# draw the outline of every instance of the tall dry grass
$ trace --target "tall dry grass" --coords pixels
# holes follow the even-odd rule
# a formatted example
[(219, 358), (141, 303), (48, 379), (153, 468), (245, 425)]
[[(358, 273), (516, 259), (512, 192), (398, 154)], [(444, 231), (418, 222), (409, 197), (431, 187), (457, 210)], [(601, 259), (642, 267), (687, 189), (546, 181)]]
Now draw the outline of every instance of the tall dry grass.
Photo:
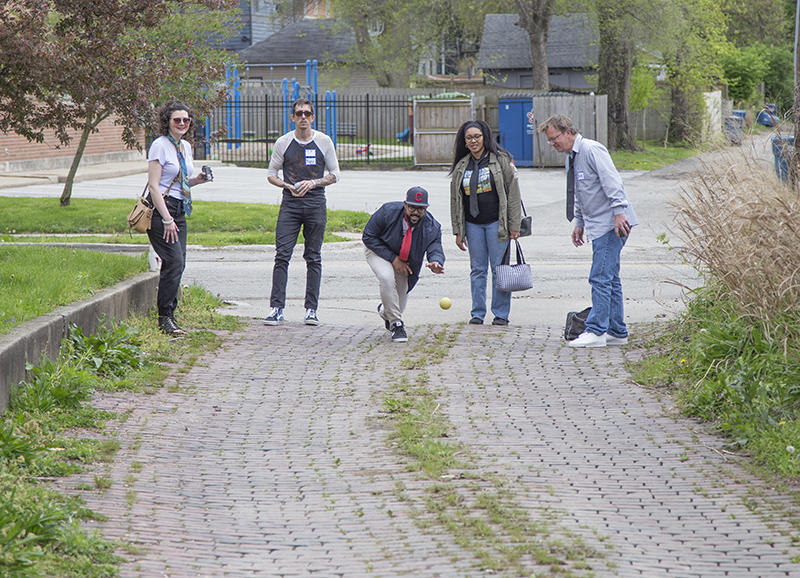
[(680, 236), (685, 244), (684, 254), (695, 260), (695, 266), (706, 274), (709, 281), (727, 292), (739, 309), (738, 314), (761, 326), (769, 339), (784, 343), (784, 349), (799, 342), (800, 334), (800, 200), (787, 184), (778, 179), (772, 166), (752, 150), (743, 149), (716, 154), (705, 162), (697, 177), (686, 186), (675, 205)]

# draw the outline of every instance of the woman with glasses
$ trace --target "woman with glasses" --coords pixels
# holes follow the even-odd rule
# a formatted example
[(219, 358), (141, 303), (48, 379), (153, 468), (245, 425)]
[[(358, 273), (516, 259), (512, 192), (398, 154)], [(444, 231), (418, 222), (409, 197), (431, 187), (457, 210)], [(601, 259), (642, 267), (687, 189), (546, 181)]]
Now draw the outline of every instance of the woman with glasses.
[(187, 332), (179, 328), (175, 321), (174, 314), (178, 301), (178, 292), (185, 265), (187, 232), (186, 218), (191, 212), (191, 187), (206, 182), (205, 173), (192, 177), (194, 170), (192, 146), (185, 137), (190, 139), (193, 122), (191, 108), (180, 102), (167, 102), (158, 112), (161, 135), (151, 145), (148, 155), (148, 182), (149, 194), (155, 206), (148, 235), (153, 249), (161, 259), (160, 277), (157, 296), (158, 324), (161, 331), (170, 336), (185, 336)]
[(494, 316), (492, 325), (508, 325), (511, 301), (511, 293), (499, 291), (494, 287), (494, 269), (501, 261), (511, 239), (518, 239), (522, 214), (517, 173), (511, 155), (496, 144), (491, 129), (483, 120), (465, 122), (460, 128), (456, 137), (454, 149), (454, 159), (450, 169), (451, 181), (451, 221), (456, 244), (462, 251), (469, 250), (471, 270), (470, 276), (472, 303), (470, 324), (483, 324), (486, 313), (486, 288), (489, 265), (492, 270), (492, 291), (491, 310)]

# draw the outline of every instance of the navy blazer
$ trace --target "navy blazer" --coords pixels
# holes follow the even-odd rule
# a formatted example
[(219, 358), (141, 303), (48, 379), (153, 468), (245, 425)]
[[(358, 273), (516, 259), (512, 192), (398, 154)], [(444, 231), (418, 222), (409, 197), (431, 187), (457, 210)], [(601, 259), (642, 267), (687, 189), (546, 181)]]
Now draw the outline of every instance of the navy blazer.
[[(380, 207), (371, 217), (365, 227), (362, 236), (364, 245), (386, 261), (392, 262), (399, 254), (404, 236), (403, 226), (404, 204), (401, 200), (387, 203)], [(441, 241), (441, 226), (427, 210), (419, 224), (414, 228), (409, 256), (407, 263), (412, 270), (408, 280), (408, 292), (414, 287), (419, 278), (419, 274), (426, 254), (428, 262), (436, 262), (444, 266), (445, 257)]]

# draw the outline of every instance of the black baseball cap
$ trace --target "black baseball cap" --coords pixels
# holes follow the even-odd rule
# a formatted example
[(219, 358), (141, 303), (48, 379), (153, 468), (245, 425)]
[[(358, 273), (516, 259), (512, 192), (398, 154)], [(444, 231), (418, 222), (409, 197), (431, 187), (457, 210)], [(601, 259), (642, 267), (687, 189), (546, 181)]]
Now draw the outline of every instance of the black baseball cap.
[(407, 191), (406, 200), (405, 202), (409, 205), (424, 207), (428, 207), (428, 192), (421, 187), (417, 186), (411, 188)]

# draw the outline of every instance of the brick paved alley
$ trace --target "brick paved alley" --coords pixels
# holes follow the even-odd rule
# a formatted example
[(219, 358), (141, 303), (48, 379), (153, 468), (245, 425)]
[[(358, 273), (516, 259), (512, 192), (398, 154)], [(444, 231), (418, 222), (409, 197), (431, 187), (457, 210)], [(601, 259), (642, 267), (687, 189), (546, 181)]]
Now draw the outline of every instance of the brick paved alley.
[[(114, 483), (106, 493), (84, 492), (89, 507), (109, 518), (99, 526), (108, 537), (140, 546), (120, 572), (124, 578), (359, 576), (485, 577), (473, 550), (463, 548), (441, 526), (422, 527), (419, 514), (433, 482), (410, 470), (388, 442), (381, 406), (393, 376), (406, 375), (412, 382), (422, 370), (401, 369), (403, 359), (429, 330), (410, 326), (411, 340), (405, 345), (391, 343), (382, 328), (323, 325), (313, 329), (294, 322), (271, 328), (253, 320), (179, 380), (179, 388), (162, 388), (157, 395), (101, 395), (96, 406), (132, 414), (111, 428), (123, 446), (110, 473)], [(424, 368), (442, 411), (453, 427), (449, 440), (464, 444), (477, 463), (476, 471), (504, 479), (515, 503), (536, 520), (546, 516), (556, 519), (552, 532), (568, 541), (578, 538), (604, 555), (589, 562), (594, 576), (765, 577), (800, 575), (789, 530), (778, 521), (766, 522), (767, 510), (750, 511), (743, 500), (755, 487), (769, 496), (769, 491), (718, 450), (721, 441), (703, 433), (690, 421), (668, 417), (669, 403), (632, 383), (624, 368), (622, 349), (572, 350), (556, 329), (453, 325), (446, 329), (460, 333), (444, 362)], [(526, 576), (552, 576), (547, 567), (526, 560)], [(75, 486), (92, 478), (94, 471), (67, 480)], [(586, 569), (574, 568), (574, 576), (592, 575)]]

